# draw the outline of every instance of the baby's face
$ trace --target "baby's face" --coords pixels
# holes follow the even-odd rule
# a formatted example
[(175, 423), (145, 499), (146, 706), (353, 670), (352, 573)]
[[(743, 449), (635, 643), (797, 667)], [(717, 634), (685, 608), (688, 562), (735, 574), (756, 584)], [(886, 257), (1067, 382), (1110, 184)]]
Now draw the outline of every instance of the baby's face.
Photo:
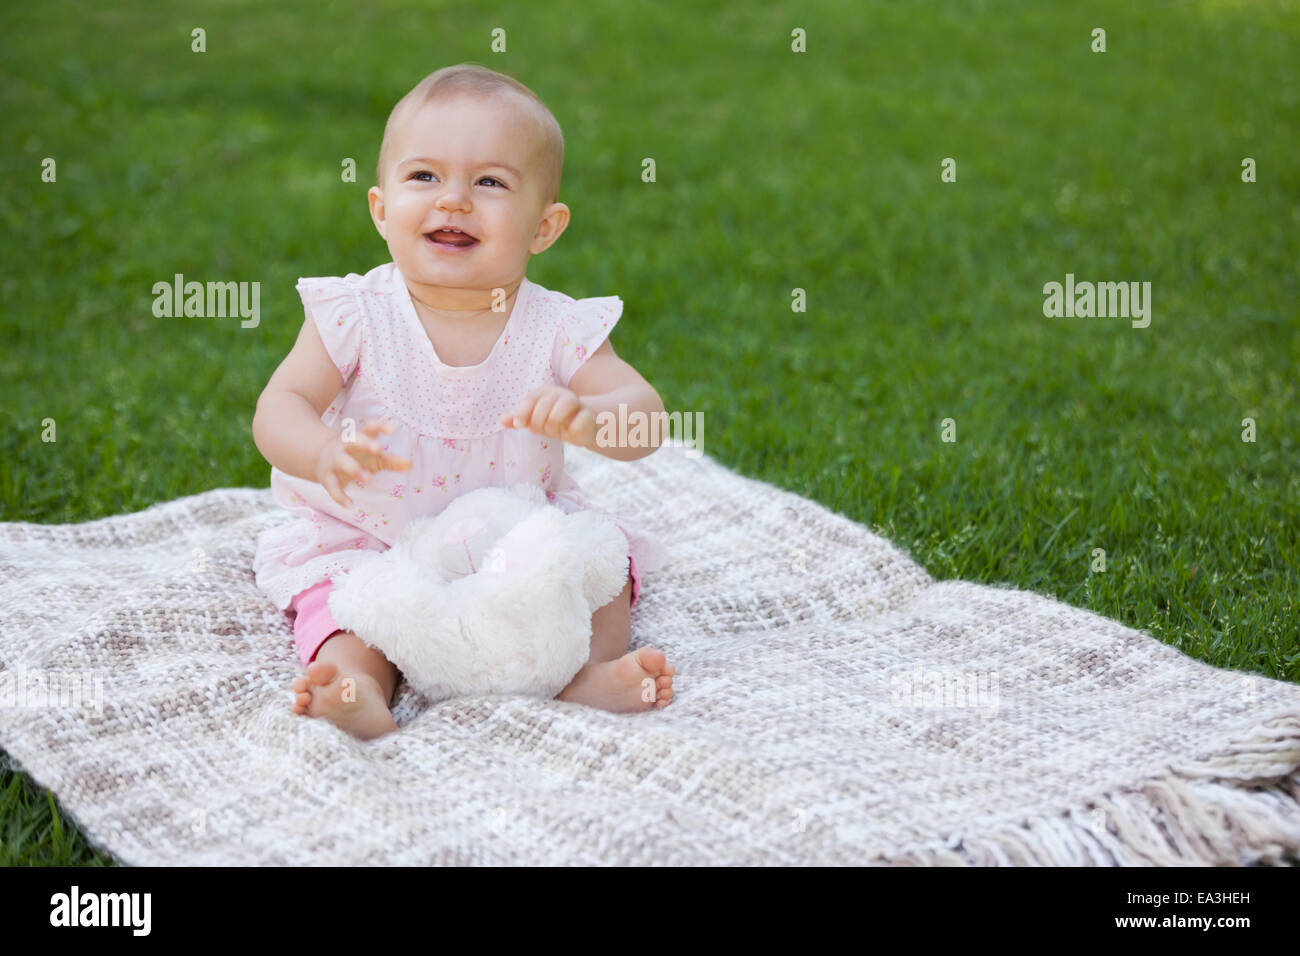
[[(538, 163), (539, 135), (520, 106), (508, 101), (460, 96), (452, 100), (429, 103), (394, 132), (383, 188), (370, 189), (370, 208), (376, 224), (400, 272), (412, 284), (464, 289), (489, 290), (514, 285), (523, 277), (530, 255), (541, 252), (557, 239), (569, 220), (567, 206), (544, 202)], [(434, 232), (449, 225), (468, 234), (457, 237)]]

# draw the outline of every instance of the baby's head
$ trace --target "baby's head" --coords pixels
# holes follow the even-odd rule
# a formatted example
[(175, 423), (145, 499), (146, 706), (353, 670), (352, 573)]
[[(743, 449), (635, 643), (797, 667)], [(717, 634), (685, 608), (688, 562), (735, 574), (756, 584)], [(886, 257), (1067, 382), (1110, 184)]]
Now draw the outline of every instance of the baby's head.
[[(430, 74), (396, 104), (386, 124), (377, 167), (377, 185), (369, 191), (371, 215), (403, 276), (416, 283), (470, 289), (491, 289), (509, 286), (523, 276), (529, 257), (552, 245), (568, 223), (569, 209), (558, 201), (564, 150), (562, 131), (551, 112), (529, 89), (510, 77), (478, 65), (460, 64)], [(459, 229), (474, 241), (458, 246), (432, 233), (447, 225)]]

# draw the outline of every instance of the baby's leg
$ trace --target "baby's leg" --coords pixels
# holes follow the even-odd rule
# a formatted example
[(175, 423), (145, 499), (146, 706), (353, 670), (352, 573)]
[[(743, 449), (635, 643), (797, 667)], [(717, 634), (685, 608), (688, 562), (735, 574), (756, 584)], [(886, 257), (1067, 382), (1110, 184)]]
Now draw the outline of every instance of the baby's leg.
[(396, 726), (389, 708), (398, 678), (397, 668), (379, 651), (367, 646), (355, 633), (338, 629), (322, 644), (306, 673), (295, 680), (293, 688), (297, 693), (294, 709), (295, 713), (323, 717), (359, 739), (370, 739), (394, 731)]
[(673, 696), (672, 678), (675, 670), (662, 652), (650, 647), (642, 647), (631, 653), (626, 652), (630, 641), (630, 607), (632, 579), (630, 574), (626, 586), (616, 598), (593, 613), (590, 659), (555, 699), (580, 703), (616, 712), (627, 712), (667, 707)]

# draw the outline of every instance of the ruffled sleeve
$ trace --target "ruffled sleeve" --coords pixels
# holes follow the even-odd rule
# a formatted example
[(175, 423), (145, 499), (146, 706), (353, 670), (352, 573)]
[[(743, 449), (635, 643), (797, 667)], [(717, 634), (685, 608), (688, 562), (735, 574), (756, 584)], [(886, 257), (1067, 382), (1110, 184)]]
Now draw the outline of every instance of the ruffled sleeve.
[(296, 286), (308, 315), (313, 318), (318, 332), (327, 351), (347, 386), (358, 366), (361, 353), (363, 323), (354, 288), (346, 279), (338, 277), (300, 278)]
[(617, 295), (574, 300), (562, 313), (558, 325), (551, 365), (558, 381), (566, 387), (575, 373), (607, 337), (622, 315), (623, 303)]

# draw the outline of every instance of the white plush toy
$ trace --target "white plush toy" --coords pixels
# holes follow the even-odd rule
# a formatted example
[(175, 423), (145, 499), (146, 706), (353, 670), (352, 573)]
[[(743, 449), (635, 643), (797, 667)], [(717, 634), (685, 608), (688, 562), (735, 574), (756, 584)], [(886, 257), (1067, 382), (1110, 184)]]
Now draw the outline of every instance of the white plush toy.
[(551, 698), (564, 688), (589, 658), (592, 613), (622, 592), (628, 573), (627, 540), (609, 516), (589, 510), (568, 514), (549, 502), (539, 485), (518, 484), (510, 488), (484, 487), (458, 496), (438, 515), (411, 520), (388, 550), (357, 566), (337, 582), (327, 601), (336, 623), (379, 650), (400, 669), (413, 687), (432, 700), (474, 694), (519, 694)]

